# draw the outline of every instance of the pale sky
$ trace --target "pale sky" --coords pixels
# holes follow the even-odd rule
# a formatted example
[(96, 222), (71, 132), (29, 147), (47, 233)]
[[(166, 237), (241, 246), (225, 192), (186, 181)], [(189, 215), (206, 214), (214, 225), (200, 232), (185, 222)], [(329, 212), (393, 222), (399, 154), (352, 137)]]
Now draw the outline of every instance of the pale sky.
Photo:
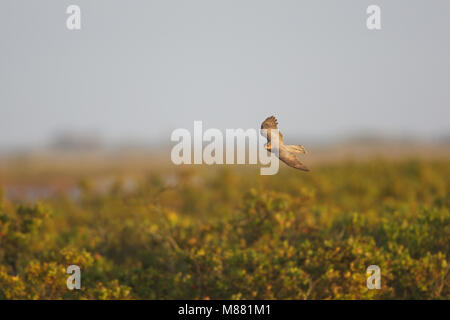
[[(1, 0), (0, 9), (0, 150), (11, 148), (44, 144), (56, 133), (61, 131), (98, 132), (110, 143), (136, 139), (143, 141), (169, 143), (172, 130), (182, 127), (192, 129), (194, 120), (204, 120), (204, 127), (227, 128), (257, 128), (264, 118), (273, 114), (277, 116), (283, 133), (318, 137), (324, 139), (347, 133), (367, 130), (392, 134), (412, 133), (424, 137), (449, 134), (450, 127), (450, 1), (310, 0), (188, 0), (129, 1), (101, 0), (41, 1)], [(369, 31), (366, 27), (366, 7), (374, 3), (381, 7), (381, 30)], [(66, 9), (71, 3), (81, 7), (81, 30), (69, 31), (66, 27)]]

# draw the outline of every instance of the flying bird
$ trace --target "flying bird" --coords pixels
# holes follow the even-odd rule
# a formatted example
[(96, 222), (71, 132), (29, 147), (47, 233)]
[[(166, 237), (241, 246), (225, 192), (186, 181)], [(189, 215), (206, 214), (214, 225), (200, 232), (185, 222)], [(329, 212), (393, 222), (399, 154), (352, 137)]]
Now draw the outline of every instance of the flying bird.
[(297, 159), (297, 154), (301, 153), (305, 154), (306, 152), (305, 148), (301, 145), (288, 145), (284, 144), (283, 136), (278, 129), (278, 120), (273, 116), (269, 116), (261, 125), (261, 134), (266, 137), (268, 142), (265, 146), (267, 150), (271, 152), (276, 151), (275, 147), (271, 145), (272, 139), (272, 134), (278, 134), (278, 158), (288, 165), (294, 168), (305, 171), (309, 171), (309, 169)]

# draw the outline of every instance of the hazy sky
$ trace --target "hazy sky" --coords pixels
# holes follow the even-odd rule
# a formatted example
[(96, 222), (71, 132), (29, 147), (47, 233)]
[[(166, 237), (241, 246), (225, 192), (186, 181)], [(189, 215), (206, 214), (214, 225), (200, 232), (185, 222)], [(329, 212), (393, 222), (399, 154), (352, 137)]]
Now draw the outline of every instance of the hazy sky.
[[(256, 128), (267, 115), (276, 114), (285, 133), (326, 138), (345, 133), (366, 130), (399, 134), (409, 132), (423, 137), (450, 133), (450, 1), (311, 0), (307, 1), (295, 0), (191, 0), (125, 1), (101, 0), (41, 1), (1, 0), (0, 9), (0, 149), (21, 146), (33, 146), (45, 143), (54, 133), (66, 130), (98, 132), (111, 142), (135, 139), (152, 142), (169, 140), (172, 130), (179, 127), (192, 128), (194, 120), (203, 120), (206, 127), (229, 128)], [(366, 27), (366, 7), (374, 3), (381, 7), (382, 31), (369, 31)], [(81, 31), (69, 31), (66, 27), (66, 7), (74, 3), (81, 7)]]

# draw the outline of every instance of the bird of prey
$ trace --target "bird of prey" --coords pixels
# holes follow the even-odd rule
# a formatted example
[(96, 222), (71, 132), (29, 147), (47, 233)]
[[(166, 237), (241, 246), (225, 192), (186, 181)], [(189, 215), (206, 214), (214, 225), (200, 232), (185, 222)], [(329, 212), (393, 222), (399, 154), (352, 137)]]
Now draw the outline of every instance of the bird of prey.
[[(305, 148), (301, 145), (288, 145), (284, 144), (283, 136), (278, 129), (278, 124), (277, 119), (273, 116), (269, 116), (261, 125), (261, 134), (269, 140), (265, 146), (267, 150), (271, 152), (278, 151), (278, 158), (288, 165), (294, 168), (305, 171), (310, 171), (307, 167), (298, 160), (296, 155), (301, 153), (305, 154), (306, 152)], [(271, 145), (272, 138), (272, 134), (278, 134), (278, 150), (276, 150), (274, 146)]]

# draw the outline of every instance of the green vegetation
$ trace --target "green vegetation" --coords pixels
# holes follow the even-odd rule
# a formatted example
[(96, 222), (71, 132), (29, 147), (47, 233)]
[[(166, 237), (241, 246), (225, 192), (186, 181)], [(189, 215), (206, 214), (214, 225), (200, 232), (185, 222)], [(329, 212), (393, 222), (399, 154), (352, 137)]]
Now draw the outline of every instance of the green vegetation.
[[(379, 160), (369, 162), (326, 165), (305, 173), (284, 167), (276, 176), (260, 176), (258, 168), (204, 167), (178, 167), (167, 173), (150, 172), (138, 180), (135, 188), (125, 188), (119, 179), (104, 193), (93, 188), (93, 181), (83, 180), (79, 185), (80, 197), (59, 195), (35, 204), (22, 204), (0, 198), (0, 299), (295, 299), (450, 299), (449, 258), (450, 216), (450, 163), (446, 161), (412, 161), (390, 162)], [(66, 287), (66, 267), (72, 263), (82, 268), (82, 290), (69, 291)], [(366, 286), (366, 267), (374, 264), (381, 267), (381, 290), (369, 290)]]

